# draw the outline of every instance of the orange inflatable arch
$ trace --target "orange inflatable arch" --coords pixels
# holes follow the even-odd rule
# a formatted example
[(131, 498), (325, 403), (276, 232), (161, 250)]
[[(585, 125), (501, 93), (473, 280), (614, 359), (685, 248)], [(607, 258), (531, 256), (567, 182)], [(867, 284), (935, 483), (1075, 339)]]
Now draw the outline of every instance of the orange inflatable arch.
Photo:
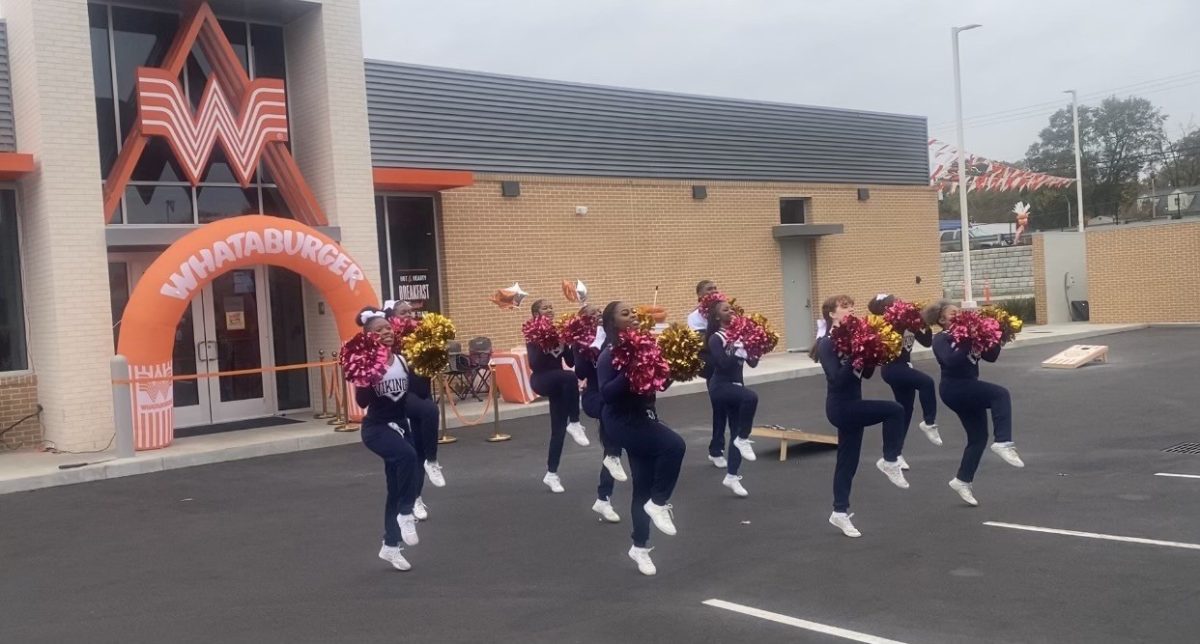
[(263, 215), (233, 217), (205, 225), (176, 241), (152, 263), (133, 290), (122, 320), (117, 352), (128, 359), (131, 379), (140, 380), (132, 386), (135, 446), (140, 450), (165, 448), (173, 439), (172, 355), (176, 327), (194, 295), (214, 279), (231, 270), (247, 266), (265, 264), (286, 268), (304, 277), (316, 287), (331, 308), (343, 342), (358, 332), (354, 317), (362, 307), (380, 303), (362, 268), (333, 239), (297, 221)]

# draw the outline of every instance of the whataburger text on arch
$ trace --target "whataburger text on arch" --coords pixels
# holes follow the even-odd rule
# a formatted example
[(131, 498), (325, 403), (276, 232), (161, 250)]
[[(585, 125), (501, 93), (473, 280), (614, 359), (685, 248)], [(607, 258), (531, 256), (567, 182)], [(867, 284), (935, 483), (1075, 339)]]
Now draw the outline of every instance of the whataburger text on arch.
[(211, 274), (219, 272), (225, 265), (253, 256), (285, 255), (296, 256), (320, 266), (341, 277), (352, 291), (365, 276), (361, 268), (337, 246), (312, 235), (299, 231), (266, 228), (260, 233), (256, 231), (237, 232), (215, 242), (209, 247), (200, 249), (179, 265), (179, 270), (168, 277), (159, 290), (161, 294), (181, 300), (188, 300), (199, 287), (201, 281)]

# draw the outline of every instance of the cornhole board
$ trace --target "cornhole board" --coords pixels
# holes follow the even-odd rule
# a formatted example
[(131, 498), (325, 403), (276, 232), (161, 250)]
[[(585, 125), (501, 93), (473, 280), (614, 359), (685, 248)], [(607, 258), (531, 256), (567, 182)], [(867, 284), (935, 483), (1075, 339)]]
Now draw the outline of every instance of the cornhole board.
[(526, 352), (522, 349), (505, 352), (494, 352), (491, 359), (491, 363), (495, 370), (497, 386), (501, 397), (505, 402), (524, 404), (532, 403), (538, 396), (532, 390), (530, 377), (531, 373)]
[(838, 441), (836, 435), (813, 433), (791, 428), (785, 428), (777, 426), (757, 426), (752, 428), (751, 436), (780, 440), (780, 461), (786, 461), (789, 442), (810, 442), (837, 445)]
[(1042, 366), (1046, 368), (1065, 369), (1075, 369), (1091, 363), (1098, 362), (1107, 363), (1108, 345), (1075, 345), (1061, 352), (1042, 362)]

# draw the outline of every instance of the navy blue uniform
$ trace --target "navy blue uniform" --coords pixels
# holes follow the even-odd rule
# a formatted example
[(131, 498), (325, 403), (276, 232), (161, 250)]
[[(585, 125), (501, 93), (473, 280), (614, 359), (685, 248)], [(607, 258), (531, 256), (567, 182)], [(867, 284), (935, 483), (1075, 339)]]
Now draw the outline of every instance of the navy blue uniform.
[[(709, 443), (708, 452), (711, 457), (719, 457), (724, 454), (725, 430), (729, 421), (725, 405), (717, 404), (710, 395), (710, 402), (712, 409), (712, 436)], [(707, 341), (701, 349), (700, 356), (702, 363), (701, 377), (707, 381), (712, 377), (715, 367), (710, 355)], [(703, 334), (706, 332), (707, 322), (702, 313), (697, 309), (690, 313), (687, 320), (690, 328)]]
[(614, 368), (611, 347), (606, 347), (599, 357), (597, 365), (599, 385), (604, 405), (602, 412), (604, 426), (611, 437), (627, 453), (632, 477), (632, 496), (631, 511), (633, 526), (632, 538), (635, 546), (646, 547), (649, 539), (650, 519), (644, 508), (646, 501), (651, 500), (657, 505), (667, 505), (677, 483), (686, 447), (683, 439), (659, 420), (655, 408), (654, 394), (639, 396), (631, 392), (628, 377)]
[(891, 387), (896, 400), (904, 409), (904, 435), (906, 436), (913, 415), (915, 398), (919, 395), (924, 422), (929, 425), (936, 425), (937, 400), (935, 383), (930, 376), (912, 366), (911, 361), (911, 353), (914, 341), (926, 347), (930, 347), (932, 343), (932, 332), (928, 329), (916, 333), (904, 332), (904, 347), (897, 360), (882, 367), (881, 372), (882, 379)]
[[(410, 436), (418, 456), (418, 465), (424, 462), (437, 462), (439, 420), (439, 410), (432, 397), (432, 387), (430, 378), (411, 373), (409, 380), (409, 388), (406, 404), (406, 416), (412, 429)], [(421, 496), (426, 478), (422, 474), (418, 479), (416, 495)]]
[[(574, 366), (577, 378), (586, 384), (582, 396), (582, 410), (590, 417), (599, 420), (598, 434), (603, 447), (605, 457), (620, 457), (621, 449), (606, 431), (603, 419), (603, 400), (600, 390), (596, 364), (587, 353), (576, 348), (574, 352)], [(607, 468), (601, 465), (597, 496), (598, 500), (610, 500), (614, 487), (615, 481)]]
[[(741, 452), (732, 444), (735, 438), (749, 438), (758, 404), (757, 393), (744, 387), (743, 370), (748, 361), (752, 368), (758, 365), (758, 360), (749, 361), (739, 357), (726, 345), (724, 332), (718, 332), (711, 335), (706, 343), (707, 353), (707, 363), (712, 365), (712, 371), (706, 383), (714, 413), (719, 409), (723, 412), (721, 418), (722, 425), (727, 418), (731, 428), (727, 460), (727, 473), (737, 476), (742, 460)], [(717, 420), (714, 415), (714, 427)]]
[(943, 401), (960, 419), (968, 438), (957, 476), (958, 480), (968, 483), (972, 482), (987, 444), (988, 434), (987, 411), (991, 410), (995, 442), (1003, 443), (1012, 441), (1011, 398), (1008, 390), (1001, 386), (979, 380), (979, 359), (994, 363), (998, 358), (1001, 349), (999, 345), (981, 354), (974, 352), (967, 342), (955, 347), (947, 332), (942, 332), (933, 337), (933, 350), (942, 374), (939, 390)]
[(903, 436), (903, 407), (894, 401), (862, 400), (862, 378), (870, 378), (873, 374), (873, 367), (863, 371), (856, 370), (850, 363), (839, 356), (830, 338), (826, 336), (818, 339), (818, 356), (827, 379), (826, 415), (828, 419), (838, 430), (837, 459), (833, 484), (834, 512), (848, 512), (852, 482), (860, 459), (862, 440), (865, 427), (883, 423), (883, 453), (885, 461), (894, 462), (900, 454)]
[(551, 352), (544, 351), (532, 343), (527, 343), (526, 347), (531, 371), (531, 384), (534, 391), (548, 399), (550, 410), (551, 438), (548, 452), (547, 472), (556, 473), (559, 465), (568, 423), (579, 422), (580, 402), (578, 382), (574, 374), (563, 369), (563, 361), (571, 368), (574, 364), (574, 359), (571, 351), (561, 347)]
[(356, 403), (366, 411), (361, 428), (361, 437), (365, 446), (384, 460), (387, 491), (384, 519), (384, 544), (398, 547), (400, 539), (397, 515), (412, 513), (422, 475), (416, 450), (408, 437), (411, 432), (407, 418), (406, 395), (409, 385), (408, 367), (402, 357), (395, 356), (382, 380), (372, 387), (355, 387)]

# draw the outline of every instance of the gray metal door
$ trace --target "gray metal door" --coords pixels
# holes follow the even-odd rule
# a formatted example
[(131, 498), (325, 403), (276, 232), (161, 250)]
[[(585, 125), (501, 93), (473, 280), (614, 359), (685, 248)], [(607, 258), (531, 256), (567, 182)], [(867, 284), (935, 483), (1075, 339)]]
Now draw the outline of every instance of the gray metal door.
[(810, 256), (812, 245), (809, 239), (781, 239), (780, 244), (783, 299), (785, 316), (785, 340), (788, 351), (805, 351), (809, 349), (814, 337), (814, 311), (811, 299), (811, 271)]

